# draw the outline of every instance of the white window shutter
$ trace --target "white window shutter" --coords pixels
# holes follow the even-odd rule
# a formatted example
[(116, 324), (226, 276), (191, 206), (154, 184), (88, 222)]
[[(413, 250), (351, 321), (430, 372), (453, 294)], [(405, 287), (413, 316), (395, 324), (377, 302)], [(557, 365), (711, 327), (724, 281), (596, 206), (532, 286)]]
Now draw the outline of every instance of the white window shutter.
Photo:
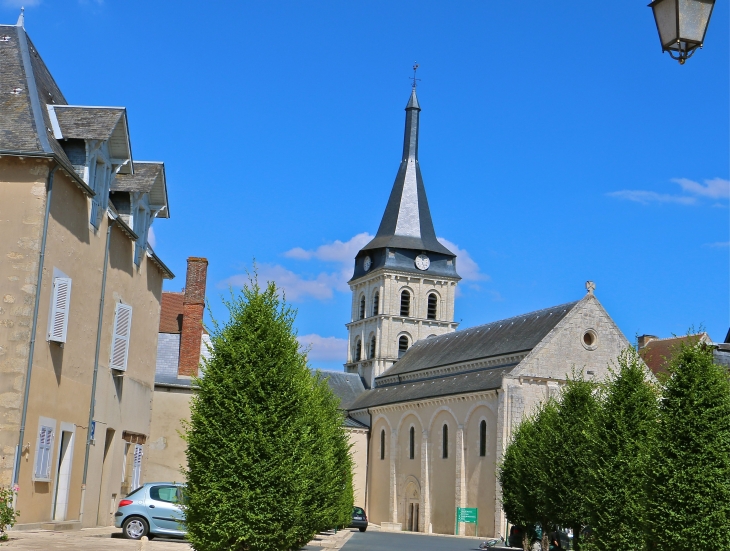
[(56, 277), (53, 281), (53, 287), (51, 301), (51, 317), (49, 325), (49, 332), (47, 340), (62, 343), (66, 343), (70, 303), (72, 280), (66, 277)]
[(121, 371), (126, 371), (132, 318), (132, 307), (121, 303), (117, 303), (115, 313), (110, 362), (110, 368)]
[(35, 469), (35, 479), (42, 480), (50, 480), (51, 464), (51, 454), (54, 436), (52, 427), (46, 426), (41, 426), (39, 430), (39, 434), (37, 447)]

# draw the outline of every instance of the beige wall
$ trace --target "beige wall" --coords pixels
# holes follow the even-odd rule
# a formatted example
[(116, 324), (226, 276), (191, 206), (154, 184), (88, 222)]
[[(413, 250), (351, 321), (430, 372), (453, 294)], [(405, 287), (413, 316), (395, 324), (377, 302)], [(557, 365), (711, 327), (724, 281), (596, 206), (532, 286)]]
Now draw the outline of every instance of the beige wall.
[(183, 421), (190, 421), (190, 402), (193, 392), (189, 389), (178, 389), (158, 385), (155, 389), (148, 455), (146, 466), (145, 479), (149, 481), (184, 481), (185, 477), (182, 469), (187, 468), (186, 450), (188, 446), (181, 436), (183, 429)]
[(352, 446), (350, 451), (353, 463), (353, 477), (354, 505), (366, 508), (366, 489), (367, 465), (368, 431), (365, 429), (346, 429)]
[[(59, 449), (62, 439), (61, 423), (73, 433), (73, 451), (66, 520), (79, 519), (82, 481), (105, 245), (108, 220), (105, 215), (98, 230), (89, 225), (89, 200), (60, 169), (55, 175), (38, 314), (37, 332), (23, 452), (20, 466), (19, 523), (31, 523), (51, 520), (57, 481)], [(84, 526), (108, 521), (112, 497), (120, 498), (123, 443), (123, 431), (149, 435), (151, 397), (154, 376), (162, 274), (144, 255), (139, 269), (133, 263), (131, 240), (118, 228), (113, 228), (103, 321), (96, 400), (96, 443), (91, 447), (84, 512)], [(0, 160), (0, 206), (2, 261), (0, 265), (0, 296), (3, 300), (0, 316), (0, 360), (4, 376), (0, 381), (4, 421), (10, 430), (2, 430), (4, 461), (1, 480), (10, 481), (17, 432), (27, 360), (44, 209), (47, 165), (28, 159), (24, 162), (5, 157)], [(63, 346), (46, 340), (54, 267), (73, 279), (67, 339)], [(133, 308), (128, 367), (123, 377), (113, 377), (108, 367), (115, 303), (121, 300)], [(37, 438), (41, 416), (56, 421), (52, 454), (51, 482), (33, 481), (33, 469), (37, 451)], [(106, 447), (107, 428), (111, 439)]]

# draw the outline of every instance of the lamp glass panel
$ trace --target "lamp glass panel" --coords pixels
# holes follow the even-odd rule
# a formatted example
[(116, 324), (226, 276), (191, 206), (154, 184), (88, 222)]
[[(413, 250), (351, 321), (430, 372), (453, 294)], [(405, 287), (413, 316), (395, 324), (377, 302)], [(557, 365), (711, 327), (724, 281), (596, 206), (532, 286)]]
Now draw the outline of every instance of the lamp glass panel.
[(714, 2), (714, 0), (679, 0), (679, 9), (680, 37), (684, 40), (698, 42), (702, 43)]
[(652, 4), (652, 7), (659, 32), (662, 45), (667, 47), (675, 43), (679, 37), (677, 35), (677, 0), (660, 0)]

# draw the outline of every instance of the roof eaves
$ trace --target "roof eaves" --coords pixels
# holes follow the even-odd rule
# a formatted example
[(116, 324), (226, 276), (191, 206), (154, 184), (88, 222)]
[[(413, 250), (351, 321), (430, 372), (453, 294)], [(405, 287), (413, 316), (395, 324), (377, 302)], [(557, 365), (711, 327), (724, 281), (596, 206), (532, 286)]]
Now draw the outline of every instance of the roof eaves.
[(147, 244), (147, 255), (157, 266), (163, 273), (163, 279), (174, 279), (175, 275), (171, 271), (161, 260), (154, 252), (152, 248)]
[(120, 228), (132, 241), (136, 241), (139, 237), (124, 221), (119, 215), (111, 204), (111, 200), (107, 209), (107, 214), (109, 218), (117, 223)]

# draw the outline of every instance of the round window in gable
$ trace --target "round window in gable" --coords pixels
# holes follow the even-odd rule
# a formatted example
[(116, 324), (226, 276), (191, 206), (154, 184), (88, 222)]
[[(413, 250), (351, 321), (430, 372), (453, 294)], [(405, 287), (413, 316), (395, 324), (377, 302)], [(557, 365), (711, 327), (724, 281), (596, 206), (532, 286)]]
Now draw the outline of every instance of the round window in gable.
[(584, 332), (582, 336), (581, 341), (584, 347), (588, 350), (595, 350), (597, 347), (597, 335), (594, 329), (589, 329)]

